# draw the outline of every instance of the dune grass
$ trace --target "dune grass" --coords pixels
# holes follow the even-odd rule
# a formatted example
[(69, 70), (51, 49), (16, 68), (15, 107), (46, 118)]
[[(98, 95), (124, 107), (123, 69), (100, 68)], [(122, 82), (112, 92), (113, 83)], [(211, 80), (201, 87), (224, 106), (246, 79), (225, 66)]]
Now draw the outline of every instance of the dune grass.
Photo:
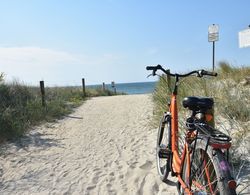
[(73, 111), (73, 109), (82, 104), (85, 99), (89, 97), (100, 96), (115, 95), (114, 92), (107, 90), (103, 91), (101, 88), (95, 89), (86, 89), (86, 97), (83, 97), (83, 95), (81, 87), (48, 87), (45, 89), (46, 103), (45, 107), (42, 106), (40, 88), (38, 87), (31, 87), (16, 81), (9, 83), (5, 83), (3, 78), (3, 74), (0, 74), (0, 142), (17, 138), (24, 134), (30, 127), (38, 124), (44, 121), (52, 121), (56, 119), (59, 119)]
[[(243, 122), (249, 121), (250, 111), (250, 98), (250, 86), (245, 80), (250, 76), (250, 67), (244, 67), (236, 68), (232, 66), (225, 62), (221, 62), (218, 69), (216, 70), (218, 73), (218, 77), (209, 77), (204, 78), (190, 77), (186, 78), (180, 82), (178, 94), (178, 103), (180, 106), (184, 97), (189, 96), (207, 96), (215, 98), (215, 104), (216, 114)], [(158, 82), (156, 88), (153, 98), (155, 103), (155, 114), (158, 118), (166, 108), (167, 103), (166, 99), (168, 99), (171, 92), (172, 87), (173, 83), (173, 79), (170, 80), (166, 77), (161, 77)], [(178, 109), (182, 112), (184, 110), (181, 105)]]
[[(182, 101), (184, 97), (191, 96), (204, 96), (213, 97), (215, 102), (215, 127), (227, 133), (233, 137), (233, 146), (232, 148), (233, 152), (238, 150), (246, 136), (250, 134), (249, 124), (250, 118), (250, 86), (249, 82), (250, 70), (250, 66), (240, 67), (234, 67), (226, 62), (220, 62), (216, 72), (218, 72), (218, 76), (216, 77), (203, 78), (191, 77), (186, 78), (180, 82), (178, 94), (179, 125), (181, 126), (180, 130), (185, 131), (184, 123), (185, 125), (184, 116), (188, 116), (188, 111), (182, 107)], [(154, 118), (155, 125), (158, 124), (160, 118), (165, 110), (168, 109), (167, 102), (170, 101), (169, 97), (173, 83), (173, 80), (165, 77), (159, 79), (153, 96), (154, 104)], [(233, 157), (236, 162), (240, 154), (236, 152)]]

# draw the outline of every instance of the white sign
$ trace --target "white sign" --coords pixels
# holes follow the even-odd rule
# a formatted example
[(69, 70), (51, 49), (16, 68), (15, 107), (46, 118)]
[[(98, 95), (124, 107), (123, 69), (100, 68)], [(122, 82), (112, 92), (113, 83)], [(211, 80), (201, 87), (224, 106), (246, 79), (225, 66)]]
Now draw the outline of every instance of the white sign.
[(209, 42), (213, 42), (218, 41), (219, 37), (218, 39), (219, 35), (218, 33), (210, 33), (212, 34), (208, 34), (208, 40)]
[(242, 48), (246, 47), (250, 47), (250, 28), (239, 32), (239, 47)]
[(218, 41), (219, 35), (219, 26), (215, 24), (211, 25), (210, 25), (208, 29), (208, 41), (211, 42)]
[(210, 34), (217, 33), (219, 32), (219, 26), (215, 24), (211, 25), (210, 25), (208, 29), (209, 34), (212, 33)]

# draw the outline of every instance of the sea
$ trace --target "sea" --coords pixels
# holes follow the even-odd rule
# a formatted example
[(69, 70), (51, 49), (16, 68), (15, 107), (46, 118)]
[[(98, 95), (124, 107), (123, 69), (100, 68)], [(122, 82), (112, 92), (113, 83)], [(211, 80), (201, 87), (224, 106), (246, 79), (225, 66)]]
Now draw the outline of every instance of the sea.
[[(115, 87), (117, 92), (119, 92), (129, 94), (146, 94), (153, 93), (156, 85), (156, 82), (138, 82), (134, 83), (115, 83)], [(114, 88), (110, 85), (112, 84), (105, 84), (105, 88), (110, 90), (114, 90)], [(103, 86), (101, 85), (90, 85), (85, 87), (94, 88), (99, 88)]]

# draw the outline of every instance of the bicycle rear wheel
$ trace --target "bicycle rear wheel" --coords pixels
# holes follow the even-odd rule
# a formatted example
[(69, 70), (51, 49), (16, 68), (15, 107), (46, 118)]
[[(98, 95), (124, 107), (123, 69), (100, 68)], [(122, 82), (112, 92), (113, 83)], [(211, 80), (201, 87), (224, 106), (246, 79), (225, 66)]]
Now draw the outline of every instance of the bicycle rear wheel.
[[(236, 195), (235, 188), (236, 184), (231, 175), (231, 169), (226, 159), (224, 154), (220, 150), (216, 150), (209, 146), (208, 146), (206, 151), (206, 141), (203, 139), (198, 139), (196, 145), (195, 149), (196, 150), (192, 151), (193, 161), (189, 170), (185, 159), (182, 172), (182, 178), (194, 194), (199, 194), (206, 195), (210, 194), (221, 195)], [(181, 194), (184, 194), (184, 189), (181, 189)], [(190, 177), (187, 175), (188, 171), (190, 171)], [(191, 147), (194, 148), (194, 142)]]
[(171, 142), (171, 119), (170, 115), (166, 114), (165, 113), (160, 122), (160, 123), (158, 131), (157, 142), (156, 149), (156, 153), (157, 169), (160, 177), (163, 182), (166, 182), (167, 180), (168, 175), (171, 169), (170, 170), (171, 160), (170, 158), (171, 154), (170, 144)]

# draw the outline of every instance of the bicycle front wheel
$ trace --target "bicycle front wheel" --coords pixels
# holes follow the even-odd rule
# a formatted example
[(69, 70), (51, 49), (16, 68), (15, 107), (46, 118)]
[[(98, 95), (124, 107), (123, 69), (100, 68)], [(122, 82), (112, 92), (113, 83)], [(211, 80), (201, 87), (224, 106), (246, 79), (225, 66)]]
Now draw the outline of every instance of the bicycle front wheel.
[(156, 148), (156, 153), (157, 169), (161, 179), (164, 182), (168, 181), (167, 180), (168, 175), (170, 171), (170, 166), (171, 162), (170, 158), (171, 152), (170, 146), (171, 140), (171, 119), (170, 115), (166, 114), (165, 113), (162, 119), (161, 119), (158, 131), (157, 141)]
[[(206, 150), (207, 142), (203, 139), (198, 139), (194, 149), (194, 142), (192, 145), (193, 150), (191, 156), (192, 154), (193, 161), (190, 168), (188, 167), (185, 159), (182, 172), (182, 178), (187, 185), (194, 194), (202, 194), (206, 195), (210, 194), (221, 195), (236, 195), (235, 188), (235, 182), (231, 175), (231, 169), (226, 159), (224, 154), (219, 150), (213, 149), (209, 144)], [(184, 189), (181, 189), (181, 193), (184, 194)]]

